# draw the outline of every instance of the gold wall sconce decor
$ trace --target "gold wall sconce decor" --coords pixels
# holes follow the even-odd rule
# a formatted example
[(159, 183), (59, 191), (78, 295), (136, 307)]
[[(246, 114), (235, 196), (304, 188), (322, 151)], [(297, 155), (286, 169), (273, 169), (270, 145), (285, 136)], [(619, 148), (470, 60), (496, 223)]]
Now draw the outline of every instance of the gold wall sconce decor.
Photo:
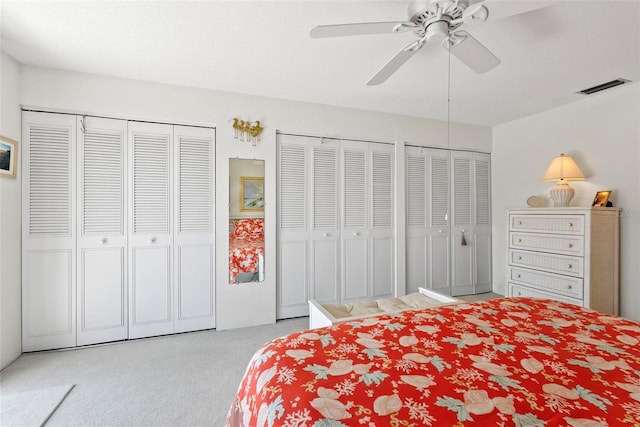
[(234, 138), (243, 141), (251, 141), (252, 146), (256, 146), (256, 144), (260, 139), (260, 135), (264, 128), (261, 126), (261, 122), (259, 121), (252, 122), (250, 121), (241, 120), (237, 118), (233, 118)]

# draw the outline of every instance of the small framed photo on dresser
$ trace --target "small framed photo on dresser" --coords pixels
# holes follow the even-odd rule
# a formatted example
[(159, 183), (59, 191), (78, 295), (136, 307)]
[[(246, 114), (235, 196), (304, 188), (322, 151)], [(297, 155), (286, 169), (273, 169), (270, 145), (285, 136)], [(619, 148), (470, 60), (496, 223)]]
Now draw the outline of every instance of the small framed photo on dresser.
[(607, 206), (607, 202), (610, 196), (611, 192), (611, 190), (606, 190), (608, 191), (601, 191), (597, 192), (594, 198), (592, 205), (592, 207), (596, 206), (605, 207)]

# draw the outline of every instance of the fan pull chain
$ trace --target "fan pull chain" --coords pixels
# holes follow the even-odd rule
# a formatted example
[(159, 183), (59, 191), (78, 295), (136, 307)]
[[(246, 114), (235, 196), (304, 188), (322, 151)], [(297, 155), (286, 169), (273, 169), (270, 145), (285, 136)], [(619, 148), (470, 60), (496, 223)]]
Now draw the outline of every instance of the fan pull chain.
[(451, 53), (450, 51), (452, 43), (448, 39), (447, 44), (448, 60), (447, 85), (447, 149), (450, 149), (450, 107), (451, 75)]

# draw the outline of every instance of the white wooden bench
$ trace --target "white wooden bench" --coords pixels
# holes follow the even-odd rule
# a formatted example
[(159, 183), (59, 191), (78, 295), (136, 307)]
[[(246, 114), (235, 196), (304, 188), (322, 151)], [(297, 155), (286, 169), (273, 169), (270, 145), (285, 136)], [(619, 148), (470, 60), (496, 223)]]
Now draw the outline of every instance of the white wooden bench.
[(423, 288), (419, 288), (419, 292), (412, 293), (407, 295), (396, 298), (388, 298), (341, 305), (331, 304), (321, 304), (314, 300), (309, 300), (309, 327), (312, 329), (331, 325), (337, 323), (346, 322), (386, 313), (394, 313), (410, 309), (416, 309), (436, 306), (453, 303), (460, 302), (461, 300)]

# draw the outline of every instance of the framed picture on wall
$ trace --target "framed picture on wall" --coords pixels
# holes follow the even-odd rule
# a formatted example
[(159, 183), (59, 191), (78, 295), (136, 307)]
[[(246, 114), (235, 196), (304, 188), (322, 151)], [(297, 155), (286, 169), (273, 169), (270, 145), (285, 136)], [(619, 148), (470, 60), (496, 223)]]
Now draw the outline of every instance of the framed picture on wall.
[(611, 190), (607, 190), (609, 191), (601, 191), (597, 192), (592, 204), (592, 206), (598, 206), (605, 207), (610, 196), (611, 192)]
[(260, 177), (241, 177), (240, 193), (240, 211), (264, 211), (264, 178)]
[(17, 169), (18, 142), (0, 135), (0, 176), (16, 177)]

